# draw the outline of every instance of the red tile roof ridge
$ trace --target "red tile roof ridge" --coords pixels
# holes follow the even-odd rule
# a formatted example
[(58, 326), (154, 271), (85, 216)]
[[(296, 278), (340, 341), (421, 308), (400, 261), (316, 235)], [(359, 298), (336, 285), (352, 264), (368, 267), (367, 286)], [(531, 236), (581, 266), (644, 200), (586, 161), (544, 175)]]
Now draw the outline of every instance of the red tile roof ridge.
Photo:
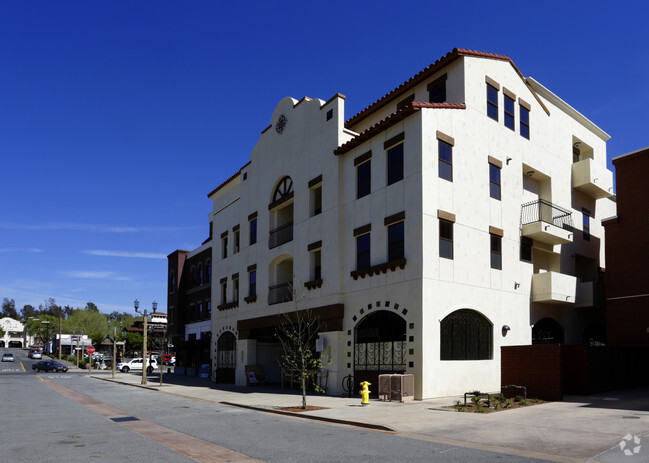
[(208, 199), (209, 198), (215, 193), (226, 185), (232, 181), (238, 176), (240, 175), (241, 171), (241, 169), (238, 171), (219, 185), (209, 193), (207, 195)]
[(334, 150), (334, 155), (343, 155), (372, 137), (407, 117), (422, 108), (443, 109), (466, 109), (466, 104), (462, 103), (440, 103), (412, 102), (368, 128), (350, 140), (340, 146)]
[(353, 116), (345, 122), (345, 127), (348, 128), (363, 119), (375, 109), (382, 106), (383, 104), (424, 80), (450, 63), (460, 56), (468, 55), (472, 56), (509, 61), (514, 67), (522, 78), (522, 75), (509, 56), (460, 48), (454, 48), (453, 50), (437, 60), (388, 93)]

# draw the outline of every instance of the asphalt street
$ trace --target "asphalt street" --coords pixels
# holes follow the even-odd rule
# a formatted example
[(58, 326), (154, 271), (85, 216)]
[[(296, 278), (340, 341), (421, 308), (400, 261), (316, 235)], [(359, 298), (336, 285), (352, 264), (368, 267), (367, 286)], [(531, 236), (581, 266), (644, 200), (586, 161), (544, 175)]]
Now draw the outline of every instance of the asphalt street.
[[(10, 349), (16, 356), (16, 363), (0, 363), (0, 389), (2, 393), (2, 432), (0, 436), (0, 463), (22, 461), (57, 462), (108, 461), (153, 462), (229, 461), (216, 458), (212, 459), (191, 458), (173, 449), (172, 440), (180, 438), (206, 449), (224, 448), (261, 461), (272, 462), (393, 462), (398, 461), (421, 462), (539, 462), (544, 461), (410, 438), (388, 433), (274, 415), (161, 393), (145, 389), (89, 379), (87, 373), (34, 373), (24, 350)], [(161, 430), (159, 435), (135, 432), (125, 425), (97, 412), (101, 406), (119, 410), (111, 413), (138, 421), (140, 427)], [(173, 430), (169, 442), (165, 442), (167, 434), (163, 430)]]

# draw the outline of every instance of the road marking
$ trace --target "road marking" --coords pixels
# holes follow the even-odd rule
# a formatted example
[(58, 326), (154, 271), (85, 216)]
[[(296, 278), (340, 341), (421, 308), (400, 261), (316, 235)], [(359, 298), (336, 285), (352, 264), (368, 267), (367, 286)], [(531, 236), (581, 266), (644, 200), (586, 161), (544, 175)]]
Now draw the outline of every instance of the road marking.
[(22, 362), (20, 360), (19, 362), (23, 370), (23, 372), (26, 372), (25, 368)]
[(44, 379), (38, 375), (36, 375), (38, 379), (39, 378), (41, 381), (45, 381), (45, 379)]
[[(154, 441), (170, 449), (187, 456), (201, 463), (246, 462), (260, 462), (260, 461), (217, 445), (173, 430), (143, 419), (137, 416), (137, 421), (124, 421), (116, 423), (127, 429), (144, 437)], [(44, 379), (44, 384), (64, 396), (112, 422), (111, 418), (118, 418), (132, 415), (116, 408), (57, 383)]]

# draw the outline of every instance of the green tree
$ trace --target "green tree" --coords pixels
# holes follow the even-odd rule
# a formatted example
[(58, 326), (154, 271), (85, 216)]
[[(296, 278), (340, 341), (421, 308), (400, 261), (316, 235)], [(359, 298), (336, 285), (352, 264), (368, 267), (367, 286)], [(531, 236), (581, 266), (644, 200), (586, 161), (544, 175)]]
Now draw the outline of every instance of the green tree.
[(75, 332), (78, 334), (83, 332), (90, 336), (96, 332), (102, 333), (102, 335), (108, 334), (107, 319), (106, 315), (100, 312), (92, 310), (76, 309), (63, 321), (63, 330), (67, 333)]
[(23, 322), (27, 320), (31, 317), (37, 317), (38, 313), (38, 311), (32, 305), (26, 304), (28, 305), (24, 305), (23, 309), (21, 309), (21, 314)]
[(0, 314), (0, 318), (8, 317), (14, 319), (18, 320), (19, 316), (16, 310), (15, 306), (15, 302), (13, 299), (3, 298), (2, 307), (2, 311)]
[(59, 322), (58, 317), (46, 314), (38, 314), (38, 317), (30, 317), (25, 322), (25, 326), (27, 333), (31, 336), (40, 336), (39, 343), (41, 340), (45, 343), (51, 339), (51, 334), (58, 330), (58, 324)]
[(44, 303), (39, 305), (39, 312), (42, 314), (46, 314), (51, 315), (58, 318), (59, 316), (63, 317), (64, 313), (63, 309), (58, 305), (56, 303), (54, 298), (48, 298)]
[(141, 333), (135, 332), (128, 332), (126, 338), (126, 345), (125, 347), (127, 351), (141, 351), (143, 343), (143, 337)]

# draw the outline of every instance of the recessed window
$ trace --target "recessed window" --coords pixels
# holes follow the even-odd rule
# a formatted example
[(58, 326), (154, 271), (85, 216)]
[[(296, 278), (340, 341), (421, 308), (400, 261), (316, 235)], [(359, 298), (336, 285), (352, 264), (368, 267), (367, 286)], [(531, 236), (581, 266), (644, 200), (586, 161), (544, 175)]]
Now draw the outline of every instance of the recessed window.
[(453, 222), (443, 219), (439, 219), (439, 256), (443, 258), (452, 259), (454, 258), (453, 253)]
[(429, 84), (428, 83), (427, 89), (429, 93), (429, 103), (442, 103), (446, 102), (446, 80), (447, 76), (445, 75)]
[(520, 260), (526, 262), (532, 262), (532, 255), (533, 239), (526, 237), (521, 237), (520, 246)]
[(356, 237), (356, 266), (357, 270), (366, 268), (370, 267), (370, 232)]
[(441, 321), (440, 332), (440, 360), (487, 360), (492, 359), (493, 331), (493, 326), (486, 318), (477, 312), (469, 309), (461, 309), (450, 314)]
[(497, 121), (498, 121), (498, 93), (499, 93), (498, 89), (487, 83), (487, 113), (489, 117)]
[(332, 119), (333, 115), (333, 109), (331, 109), (327, 111), (326, 116), (326, 120), (328, 121)]
[(235, 254), (239, 252), (240, 248), (240, 232), (238, 228), (237, 229), (233, 231), (234, 238), (233, 254)]
[(530, 111), (526, 108), (520, 105), (520, 135), (527, 139), (531, 138), (530, 137), (530, 128), (529, 117)]
[(405, 258), (404, 247), (404, 222), (402, 221), (388, 226), (388, 261), (393, 261)]
[(583, 222), (583, 239), (586, 241), (590, 241), (590, 218), (591, 214), (589, 210), (584, 208), (582, 208)]
[(370, 194), (371, 188), (371, 160), (369, 160), (357, 166), (357, 199), (365, 196)]
[(388, 170), (387, 179), (388, 177), (387, 184), (389, 185), (393, 184), (403, 179), (404, 173), (404, 145), (402, 143), (389, 149), (387, 153)]
[(251, 220), (250, 220), (249, 224), (250, 234), (250, 239), (249, 241), (251, 246), (257, 242), (257, 219), (255, 218)]
[(221, 245), (222, 251), (222, 257), (223, 259), (227, 258), (228, 238), (227, 233), (224, 237), (223, 235), (221, 239), (222, 241)]
[(515, 117), (514, 113), (515, 103), (514, 99), (505, 94), (504, 97), (504, 120), (505, 126), (511, 129), (511, 130), (515, 130)]
[(311, 258), (312, 276), (311, 280), (318, 280), (322, 279), (321, 266), (321, 250), (317, 250), (311, 253)]
[(238, 302), (239, 296), (239, 281), (238, 276), (234, 277), (233, 278), (233, 302)]
[(221, 304), (223, 305), (227, 303), (227, 281), (222, 281), (221, 284)]
[(452, 182), (453, 180), (452, 157), (452, 146), (449, 144), (441, 140), (438, 140), (439, 161), (438, 162), (439, 177)]
[(317, 187), (312, 188), (310, 193), (311, 195), (311, 201), (312, 205), (311, 210), (311, 216), (315, 216), (321, 214), (322, 210), (322, 185), (315, 186)]
[(490, 197), (499, 200), (501, 199), (501, 169), (497, 166), (489, 163), (490, 190)]
[(256, 290), (256, 270), (251, 270), (253, 271), (249, 271), (249, 287), (248, 296), (250, 297), (254, 297), (257, 295)]
[(502, 268), (502, 237), (494, 234), (490, 234), (490, 248), (491, 268), (501, 270)]
[(412, 94), (410, 95), (399, 102), (397, 104), (397, 111), (401, 110), (402, 109), (414, 101), (415, 96), (416, 95)]
[(211, 283), (212, 271), (212, 264), (211, 260), (208, 259), (206, 263), (207, 279), (207, 283)]

